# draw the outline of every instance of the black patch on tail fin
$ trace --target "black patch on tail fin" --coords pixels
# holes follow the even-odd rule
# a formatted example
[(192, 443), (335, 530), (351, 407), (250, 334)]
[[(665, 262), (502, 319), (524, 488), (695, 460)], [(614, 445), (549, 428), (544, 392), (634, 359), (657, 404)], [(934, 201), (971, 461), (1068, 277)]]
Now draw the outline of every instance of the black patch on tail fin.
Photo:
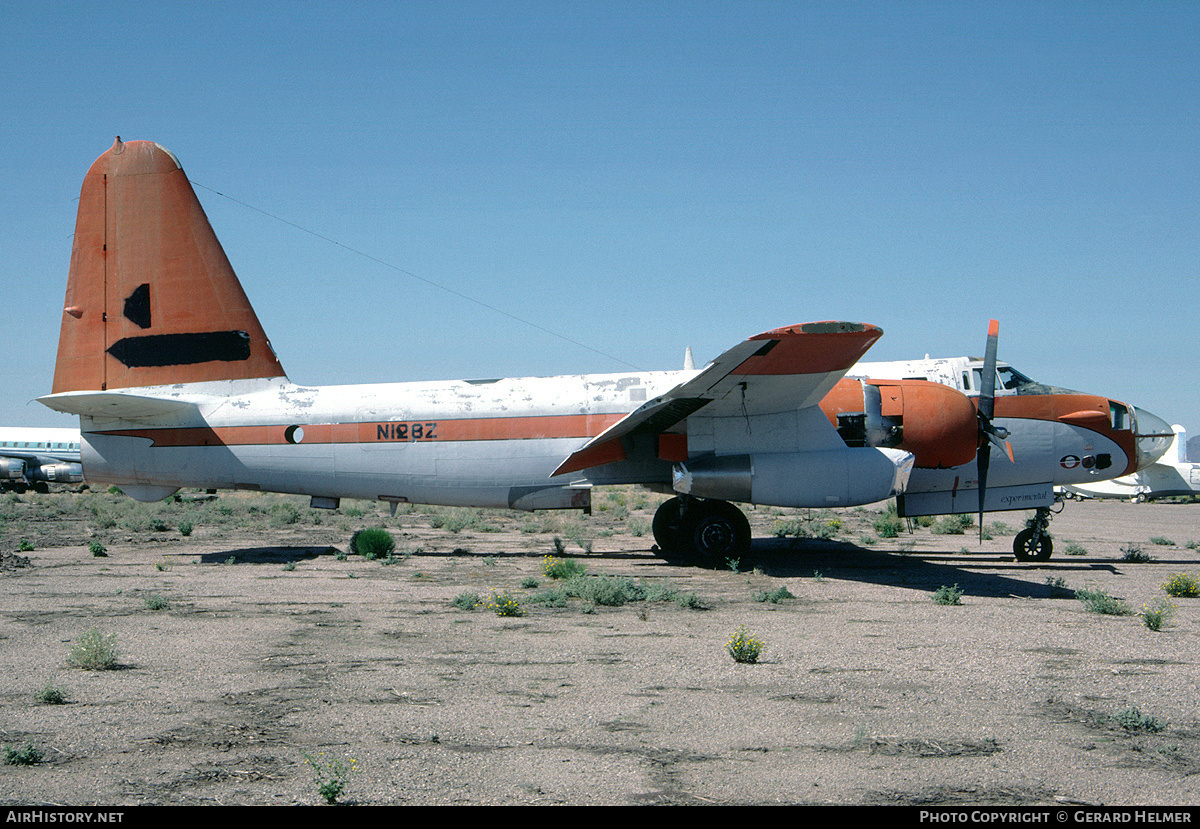
[(144, 330), (151, 327), (150, 288), (149, 284), (143, 283), (136, 288), (124, 302), (124, 316)]
[(220, 331), (214, 332), (156, 335), (123, 338), (111, 346), (107, 351), (122, 364), (131, 368), (189, 365), (213, 361), (233, 362), (248, 360), (251, 354), (250, 337), (246, 331)]

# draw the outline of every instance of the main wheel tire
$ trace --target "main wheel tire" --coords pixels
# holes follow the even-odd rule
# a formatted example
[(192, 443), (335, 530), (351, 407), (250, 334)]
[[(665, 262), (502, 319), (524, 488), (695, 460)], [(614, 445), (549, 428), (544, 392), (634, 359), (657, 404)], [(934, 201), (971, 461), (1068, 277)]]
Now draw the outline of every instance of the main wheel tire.
[(750, 551), (751, 535), (749, 522), (741, 510), (732, 504), (722, 501), (698, 501), (691, 504), (683, 517), (679, 532), (680, 553), (697, 563), (710, 565), (723, 563), (727, 560), (740, 558)]
[(1017, 534), (1014, 540), (1013, 548), (1017, 561), (1046, 561), (1050, 559), (1053, 551), (1052, 539), (1045, 533), (1036, 533), (1031, 529), (1026, 529)]
[(652, 523), (652, 534), (659, 551), (659, 555), (664, 558), (677, 558), (680, 547), (680, 532), (682, 505), (682, 500), (678, 497), (672, 497), (661, 504), (655, 513)]

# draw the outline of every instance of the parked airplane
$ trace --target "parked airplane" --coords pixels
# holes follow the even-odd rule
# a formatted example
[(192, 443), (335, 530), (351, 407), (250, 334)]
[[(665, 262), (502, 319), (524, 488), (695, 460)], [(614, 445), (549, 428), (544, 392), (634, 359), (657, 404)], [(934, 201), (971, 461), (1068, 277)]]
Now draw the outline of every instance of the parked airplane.
[(1188, 462), (1186, 458), (1186, 435), (1183, 426), (1175, 425), (1173, 429), (1173, 438), (1166, 454), (1155, 463), (1132, 474), (1089, 484), (1066, 485), (1062, 489), (1067, 497), (1086, 498), (1121, 498), (1136, 503), (1141, 503), (1151, 499), (1176, 496), (1200, 496), (1200, 463)]
[(79, 483), (84, 480), (80, 458), (80, 433), (77, 429), (63, 428), (0, 427), (0, 491), (25, 492), (29, 487), (42, 492), (48, 491), (48, 483)]
[[(1134, 471), (1140, 459), (1128, 406), (1085, 394), (1020, 415), (1049, 425), (1052, 439), (1035, 428), (1029, 445), (1016, 441), (1015, 461), (993, 466), (1002, 496), (993, 500), (988, 479), (992, 443), (1003, 447), (1014, 426), (986, 388), (975, 403), (955, 389), (929, 381), (842, 379), (883, 332), (873, 325), (824, 321), (774, 329), (735, 345), (701, 370), (325, 387), (296, 386), (287, 378), (176, 157), (154, 142), (119, 140), (91, 166), (82, 187), (52, 394), (39, 399), (50, 408), (81, 416), (83, 466), (90, 481), (115, 484), (135, 499), (158, 500), (183, 487), (245, 489), (308, 494), (314, 507), (334, 508), (341, 498), (521, 509), (588, 508), (594, 485), (637, 483), (675, 494), (657, 511), (653, 524), (657, 546), (666, 557), (719, 561), (749, 549), (750, 525), (733, 502), (794, 507), (832, 507), (874, 503), (902, 493), (910, 506), (925, 501), (949, 512), (975, 491), (979, 507), (1010, 509), (1038, 503), (1054, 483), (1080, 481), (1082, 462), (1069, 470), (1058, 459), (1071, 452), (1112, 476)], [(988, 361), (995, 365), (996, 323), (989, 333)]]

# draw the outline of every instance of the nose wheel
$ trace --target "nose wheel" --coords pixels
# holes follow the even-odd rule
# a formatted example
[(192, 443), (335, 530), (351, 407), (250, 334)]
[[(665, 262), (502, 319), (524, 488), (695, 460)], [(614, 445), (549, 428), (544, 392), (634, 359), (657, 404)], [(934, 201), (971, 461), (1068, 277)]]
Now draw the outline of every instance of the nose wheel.
[(1046, 561), (1050, 559), (1053, 551), (1052, 539), (1048, 531), (1048, 526), (1052, 516), (1050, 509), (1046, 507), (1036, 509), (1034, 516), (1028, 520), (1026, 528), (1016, 535), (1013, 544), (1014, 555), (1018, 561)]

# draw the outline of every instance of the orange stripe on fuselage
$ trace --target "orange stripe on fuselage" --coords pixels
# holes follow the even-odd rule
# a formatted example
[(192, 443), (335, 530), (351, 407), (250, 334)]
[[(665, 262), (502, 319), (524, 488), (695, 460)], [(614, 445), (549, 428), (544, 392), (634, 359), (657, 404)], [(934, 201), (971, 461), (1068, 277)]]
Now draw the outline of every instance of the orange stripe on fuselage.
[[(594, 437), (625, 417), (624, 413), (590, 415), (535, 416), (498, 418), (436, 419), (325, 424), (280, 424), (237, 426), (121, 429), (100, 431), (96, 434), (150, 439), (156, 447), (279, 445), (290, 443), (317, 444), (358, 444), (414, 442), (516, 440)], [(295, 425), (303, 430), (302, 440), (288, 440), (288, 433)]]

